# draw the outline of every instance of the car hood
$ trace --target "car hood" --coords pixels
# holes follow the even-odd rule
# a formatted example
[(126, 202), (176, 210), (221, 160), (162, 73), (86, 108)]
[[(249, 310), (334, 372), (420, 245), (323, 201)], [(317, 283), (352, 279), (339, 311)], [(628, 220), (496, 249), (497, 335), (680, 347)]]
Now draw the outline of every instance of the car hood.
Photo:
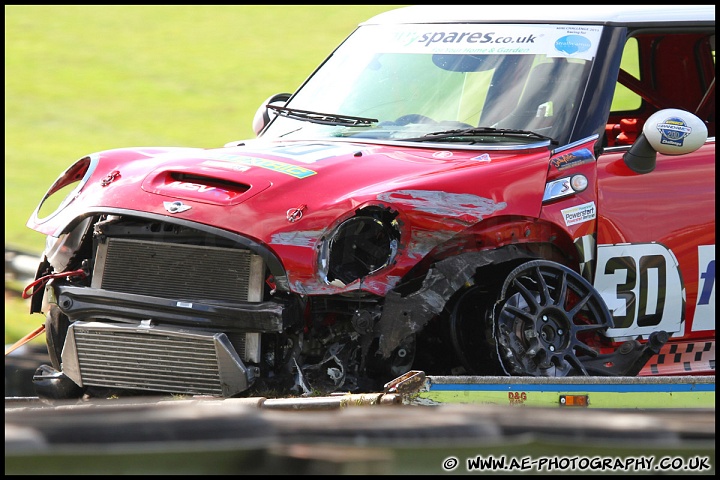
[(357, 194), (356, 190), (369, 185), (381, 184), (389, 179), (426, 173), (452, 167), (449, 163), (432, 157), (432, 151), (426, 154), (385, 150), (382, 148), (349, 143), (293, 142), (285, 143), (258, 144), (190, 152), (179, 152), (155, 158), (163, 161), (141, 182), (142, 189), (150, 193), (218, 205), (235, 205), (245, 202), (267, 190), (264, 194), (265, 200), (280, 195), (284, 197), (312, 198), (323, 203), (335, 203), (348, 194)]
[[(228, 229), (263, 240), (289, 227), (288, 216), (293, 209), (302, 208), (306, 228), (328, 228), (328, 223), (367, 202), (385, 204), (397, 201), (423, 213), (419, 216), (455, 217), (463, 223), (474, 223), (506, 206), (499, 190), (491, 187), (506, 175), (508, 161), (518, 165), (511, 170), (514, 179), (524, 176), (540, 185), (547, 168), (548, 150), (544, 148), (491, 152), (371, 145), (338, 141), (266, 142), (256, 140), (235, 146), (212, 149), (184, 148), (130, 148), (110, 150), (93, 154), (90, 169), (85, 173), (80, 190), (71, 194), (72, 198), (63, 209), (43, 218), (34, 214), (27, 226), (46, 234), (58, 235), (71, 223), (90, 213), (116, 209), (180, 216), (187, 220)], [(485, 186), (461, 184), (469, 178), (477, 178), (478, 170), (485, 171), (494, 179)], [(447, 198), (453, 196), (452, 205), (466, 205), (462, 212), (448, 212)], [(172, 204), (188, 207), (183, 212), (170, 210)]]

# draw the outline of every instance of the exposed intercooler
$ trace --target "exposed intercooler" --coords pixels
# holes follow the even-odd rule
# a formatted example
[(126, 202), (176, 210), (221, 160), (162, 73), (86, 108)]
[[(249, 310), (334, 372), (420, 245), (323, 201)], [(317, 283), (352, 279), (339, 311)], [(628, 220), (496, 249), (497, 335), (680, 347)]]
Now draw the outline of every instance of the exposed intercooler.
[[(231, 309), (234, 305), (261, 302), (264, 283), (264, 263), (261, 257), (244, 249), (109, 236), (98, 243), (93, 270), (91, 289), (106, 292), (117, 292), (117, 298), (109, 298), (105, 308), (109, 313), (88, 316), (71, 324), (62, 354), (63, 372), (79, 386), (93, 386), (122, 389), (231, 397), (249, 388), (254, 378), (254, 367), (247, 367), (245, 362), (258, 362), (260, 355), (260, 332), (234, 330), (226, 333), (212, 326), (212, 317), (203, 318), (204, 306), (217, 311), (221, 305)], [(138, 309), (147, 308), (146, 299), (170, 299), (175, 308), (186, 312), (185, 319), (194, 315), (204, 326), (197, 328), (163, 323), (165, 317), (155, 318), (156, 311), (148, 310), (147, 317), (138, 318)], [(88, 296), (79, 296), (83, 290), (68, 288), (59, 295), (60, 304), (67, 307), (71, 318)], [(116, 320), (131, 308), (135, 309), (134, 318), (128, 317), (126, 323)], [(138, 295), (136, 307), (127, 304), (131, 296), (125, 294)], [(119, 308), (120, 297), (124, 299), (123, 309)], [(238, 316), (238, 328), (243, 322), (243, 317)], [(104, 320), (104, 316), (116, 319), (110, 322)]]
[(172, 327), (156, 326), (152, 327), (94, 322), (75, 322), (70, 327), (62, 354), (63, 372), (79, 386), (95, 386), (124, 389), (231, 397), (247, 389), (253, 382), (253, 370), (246, 367), (224, 333), (193, 331)]

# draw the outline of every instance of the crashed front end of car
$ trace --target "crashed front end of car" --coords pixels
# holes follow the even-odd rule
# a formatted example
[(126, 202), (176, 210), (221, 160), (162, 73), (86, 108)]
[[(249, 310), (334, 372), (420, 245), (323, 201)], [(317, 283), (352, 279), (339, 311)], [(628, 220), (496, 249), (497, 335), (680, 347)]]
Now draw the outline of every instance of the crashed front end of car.
[[(432, 42), (434, 25), (361, 26), (295, 94), (271, 98), (256, 116), (258, 139), (228, 144), (222, 148), (129, 148), (99, 152), (80, 159), (57, 179), (27, 224), (49, 238), (33, 287), (31, 312), (46, 314), (46, 333), (52, 366), (40, 368), (34, 379), (40, 395), (59, 398), (116, 391), (233, 397), (255, 390), (296, 392), (371, 391), (414, 368), (431, 373), (505, 375), (635, 374), (666, 337), (643, 349), (635, 345), (605, 373), (611, 341), (602, 334), (614, 324), (602, 297), (577, 270), (582, 261), (579, 245), (591, 238), (593, 221), (567, 229), (539, 215), (543, 204), (574, 195), (580, 200), (596, 194), (587, 181), (598, 135), (592, 133), (570, 142), (603, 28), (584, 25), (580, 52), (571, 25), (494, 25), (493, 33), (526, 44), (489, 50), (480, 41), (468, 45)], [(585, 173), (567, 180), (546, 180), (552, 155), (571, 159)], [(466, 39), (485, 38), (488, 25), (466, 25)], [(531, 112), (520, 106), (542, 95), (549, 98)]]
[[(218, 150), (139, 149), (102, 152), (82, 159), (60, 177), (33, 218), (34, 226), (49, 235), (43, 262), (33, 296), (33, 310), (47, 312), (46, 326), (53, 366), (77, 386), (227, 396), (238, 395), (260, 379), (287, 388), (293, 386), (306, 392), (379, 387), (375, 378), (386, 380), (408, 371), (414, 359), (413, 322), (427, 321), (441, 306), (426, 300), (403, 302), (396, 290), (423, 254), (472, 221), (441, 229), (449, 210), (472, 198), (445, 198), (441, 192), (400, 190), (363, 195), (372, 199), (355, 205), (360, 195), (342, 200), (344, 163), (375, 155), (383, 161), (408, 163), (408, 159), (389, 160), (368, 146), (295, 143), (268, 148), (262, 154), (242, 148)], [(270, 158), (290, 150), (309, 147), (333, 158), (324, 181), (321, 173)], [(428, 311), (396, 323), (401, 327), (381, 338), (383, 307), (403, 316), (404, 302)], [(45, 203), (64, 187), (74, 187), (57, 210), (42, 218)], [(504, 207), (487, 199), (475, 198), (474, 215), (489, 214)], [(419, 172), (437, 170), (436, 161), (419, 157), (411, 160)], [(51, 374), (37, 382), (58, 384), (63, 377)], [(320, 201), (312, 199), (321, 190), (333, 194)], [(305, 182), (312, 188), (286, 195)], [(277, 178), (272, 183), (264, 179), (270, 169)], [(396, 307), (385, 302), (386, 295), (395, 298)], [(327, 179), (337, 187), (322, 187)]]

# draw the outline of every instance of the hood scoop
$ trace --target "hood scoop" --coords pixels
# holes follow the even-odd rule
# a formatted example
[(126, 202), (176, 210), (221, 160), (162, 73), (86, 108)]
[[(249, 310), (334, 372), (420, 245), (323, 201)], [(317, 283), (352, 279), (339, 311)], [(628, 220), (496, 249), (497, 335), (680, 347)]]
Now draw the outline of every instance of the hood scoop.
[(152, 172), (143, 182), (142, 189), (150, 193), (166, 196), (175, 199), (190, 200), (205, 203), (220, 205), (235, 205), (244, 201), (269, 187), (270, 183), (266, 182), (262, 185), (251, 184), (226, 178), (224, 177), (232, 174), (226, 171), (222, 172), (223, 177), (218, 174), (205, 174), (192, 172), (180, 168)]

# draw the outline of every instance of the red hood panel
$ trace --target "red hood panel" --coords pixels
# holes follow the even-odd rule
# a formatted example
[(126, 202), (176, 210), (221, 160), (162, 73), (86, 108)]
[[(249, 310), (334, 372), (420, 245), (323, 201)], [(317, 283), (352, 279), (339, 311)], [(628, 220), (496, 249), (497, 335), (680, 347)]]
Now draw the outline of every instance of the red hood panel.
[[(453, 151), (434, 148), (386, 146), (341, 142), (265, 142), (258, 140), (243, 145), (213, 149), (185, 148), (134, 148), (110, 150), (93, 154), (93, 170), (87, 173), (83, 188), (65, 208), (43, 219), (31, 219), (27, 226), (47, 234), (57, 234), (73, 221), (89, 212), (107, 209), (125, 209), (167, 215), (169, 203), (184, 202), (190, 207), (182, 214), (187, 219), (234, 230), (265, 240), (288, 227), (286, 212), (306, 204), (304, 227), (310, 230), (326, 229), (337, 217), (366, 202), (400, 202), (411, 210), (423, 206), (394, 197), (391, 192), (418, 191), (424, 196), (450, 195), (458, 204), (454, 216), (463, 219), (467, 209), (482, 202), (505, 206), (504, 184), (520, 182), (524, 187), (516, 189), (517, 205), (534, 205), (543, 193), (524, 186), (534, 182), (541, 185), (545, 175), (549, 154), (546, 148), (485, 152), (474, 150)], [(474, 193), (466, 201), (455, 194)], [(432, 210), (434, 216), (445, 218), (444, 212)], [(243, 218), (241, 223), (227, 222), (230, 218)], [(478, 182), (479, 178), (488, 178), (488, 182)]]
[(455, 163), (441, 158), (433, 158), (433, 150), (421, 150), (415, 153), (402, 153), (381, 147), (342, 143), (304, 143), (254, 144), (250, 147), (237, 147), (186, 152), (184, 158), (177, 154), (156, 157), (155, 161), (163, 162), (142, 181), (141, 188), (146, 192), (179, 199), (219, 205), (237, 205), (271, 187), (275, 190), (282, 189), (283, 195), (288, 196), (293, 192), (300, 196), (317, 195), (319, 189), (326, 193), (328, 200), (334, 196), (343, 196), (368, 184), (376, 184), (385, 180), (421, 174), (440, 169), (452, 169)]

